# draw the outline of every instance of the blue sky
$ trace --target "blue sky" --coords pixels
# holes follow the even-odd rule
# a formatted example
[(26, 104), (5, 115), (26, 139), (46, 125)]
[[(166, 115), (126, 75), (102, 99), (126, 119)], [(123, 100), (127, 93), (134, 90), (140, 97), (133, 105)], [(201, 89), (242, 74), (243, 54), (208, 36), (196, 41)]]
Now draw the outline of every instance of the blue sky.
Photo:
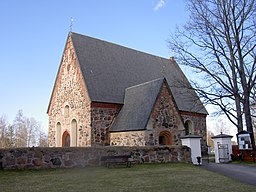
[(10, 123), (12, 122), (18, 110), (22, 109), (25, 116), (29, 117), (33, 117), (42, 124), (43, 129), (47, 132), (47, 126), (48, 120), (46, 112), (57, 72), (59, 66), (67, 36), (70, 30), (71, 18), (73, 18), (73, 22), (72, 31), (119, 44), (142, 51), (167, 58), (171, 57), (171, 53), (167, 46), (166, 41), (170, 33), (174, 31), (176, 25), (180, 25), (184, 23), (187, 17), (183, 0), (71, 0), (9, 0), (0, 2), (1, 13), (0, 11), (1, 25), (0, 35), (1, 41), (0, 52), (1, 56), (0, 65), (1, 69), (0, 82), (0, 116), (5, 115)]

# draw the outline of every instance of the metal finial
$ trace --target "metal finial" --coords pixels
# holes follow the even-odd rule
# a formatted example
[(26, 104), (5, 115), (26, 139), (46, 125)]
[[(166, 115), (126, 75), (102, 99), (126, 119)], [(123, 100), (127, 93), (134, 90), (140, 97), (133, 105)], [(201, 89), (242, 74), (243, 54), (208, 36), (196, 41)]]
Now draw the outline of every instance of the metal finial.
[(69, 25), (70, 29), (70, 32), (72, 32), (73, 22), (73, 20), (74, 22), (73, 17), (71, 17), (70, 26)]

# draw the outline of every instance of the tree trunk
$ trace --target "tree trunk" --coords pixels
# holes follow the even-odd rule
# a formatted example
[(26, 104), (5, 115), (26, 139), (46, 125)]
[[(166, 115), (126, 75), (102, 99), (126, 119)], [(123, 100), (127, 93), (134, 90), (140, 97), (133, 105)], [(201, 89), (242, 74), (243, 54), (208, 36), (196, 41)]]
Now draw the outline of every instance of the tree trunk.
[(244, 94), (244, 106), (245, 120), (248, 133), (249, 131), (252, 135), (252, 143), (253, 149), (255, 149), (255, 145), (254, 132), (252, 122), (250, 107), (249, 94), (247, 90)]

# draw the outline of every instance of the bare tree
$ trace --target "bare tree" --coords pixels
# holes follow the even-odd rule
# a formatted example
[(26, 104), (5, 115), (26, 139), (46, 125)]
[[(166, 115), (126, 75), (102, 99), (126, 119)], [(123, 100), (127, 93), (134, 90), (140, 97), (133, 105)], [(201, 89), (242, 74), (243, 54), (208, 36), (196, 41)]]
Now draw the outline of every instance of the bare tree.
[(10, 148), (15, 146), (15, 134), (13, 125), (8, 125), (7, 130), (5, 136), (6, 142), (4, 147)]
[(6, 143), (6, 139), (5, 134), (6, 136), (6, 131), (8, 124), (6, 117), (2, 115), (0, 118), (0, 148), (1, 148), (5, 147)]
[(6, 117), (4, 116), (0, 116), (0, 148), (22, 147), (29, 147), (34, 146), (47, 147), (48, 145), (48, 139), (46, 134), (42, 129), (40, 123), (33, 118), (29, 118), (24, 116), (22, 110), (19, 110), (13, 122), (13, 124), (9, 124)]
[(7, 118), (6, 116), (2, 115), (0, 118), (0, 148), (13, 147), (14, 147), (14, 142), (15, 138), (14, 135), (14, 131), (13, 126), (8, 123)]
[(33, 118), (25, 118), (25, 125), (27, 130), (27, 134), (26, 139), (27, 137), (27, 142), (26, 146), (28, 147), (32, 146), (36, 146), (36, 143), (37, 135), (39, 131), (40, 126), (38, 122)]
[(13, 126), (15, 131), (15, 147), (27, 147), (27, 135), (26, 120), (24, 116), (23, 115), (23, 111), (21, 110), (19, 110), (13, 122)]
[[(243, 130), (243, 122), (245, 121), (246, 127), (248, 131), (253, 133), (252, 121), (250, 107), (254, 95), (253, 91), (256, 79), (256, 13), (256, 4), (254, 0), (187, 0), (188, 10), (190, 13), (190, 18), (186, 25), (181, 29), (177, 28), (176, 33), (172, 35), (168, 42), (170, 48), (174, 53), (179, 63), (193, 68), (195, 72), (201, 74), (202, 79), (198, 80), (199, 76), (197, 76), (197, 82), (193, 84), (195, 89), (201, 98), (204, 98), (204, 101), (219, 107), (220, 113), (224, 113), (229, 120), (237, 127), (238, 131)], [(255, 145), (253, 140), (253, 147)]]
[(39, 129), (38, 141), (37, 146), (42, 147), (48, 147), (48, 138), (44, 131), (40, 130)]

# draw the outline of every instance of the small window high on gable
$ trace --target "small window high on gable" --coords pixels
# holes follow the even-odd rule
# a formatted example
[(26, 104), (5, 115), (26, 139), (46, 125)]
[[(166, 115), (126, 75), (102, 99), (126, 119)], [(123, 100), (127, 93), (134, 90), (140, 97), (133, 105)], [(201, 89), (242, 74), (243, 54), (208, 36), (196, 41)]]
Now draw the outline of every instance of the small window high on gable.
[(69, 117), (69, 106), (67, 104), (64, 109), (64, 116), (65, 118)]

